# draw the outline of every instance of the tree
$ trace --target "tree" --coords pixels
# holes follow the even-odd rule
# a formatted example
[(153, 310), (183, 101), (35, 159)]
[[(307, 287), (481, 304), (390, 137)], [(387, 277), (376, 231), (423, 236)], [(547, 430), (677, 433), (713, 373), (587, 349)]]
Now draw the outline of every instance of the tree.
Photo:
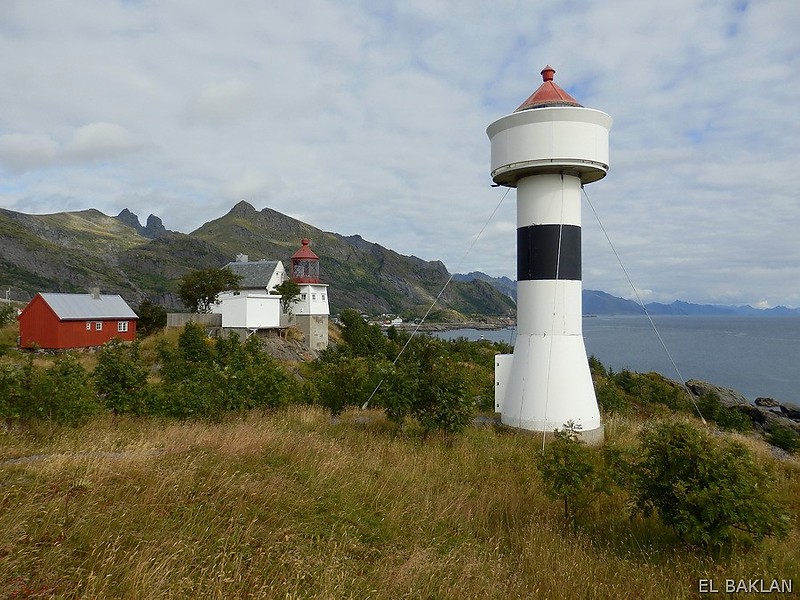
[(43, 372), (32, 373), (31, 398), (30, 396), (32, 414), (38, 417), (72, 425), (79, 425), (86, 422), (101, 409), (93, 391), (91, 377), (73, 354), (64, 354), (56, 357), (52, 365)]
[(98, 362), (93, 371), (92, 376), (98, 396), (103, 400), (105, 407), (117, 413), (131, 412), (137, 414), (145, 411), (144, 397), (143, 393), (147, 384), (147, 370), (140, 357), (138, 343), (127, 344), (116, 338), (104, 344), (97, 354)]
[(547, 495), (555, 499), (563, 500), (565, 521), (573, 521), (576, 513), (587, 506), (601, 489), (601, 479), (599, 471), (595, 463), (593, 451), (578, 436), (580, 426), (571, 421), (563, 429), (554, 431), (554, 437), (537, 460)]
[(453, 360), (444, 353), (444, 343), (432, 339), (414, 338), (402, 360), (396, 363), (386, 379), (383, 401), (389, 419), (401, 424), (407, 415), (417, 420), (427, 434), (439, 429), (451, 441), (454, 434), (461, 433), (472, 421), (475, 403), (467, 397), (465, 381), (462, 373), (463, 365)]
[(193, 271), (182, 278), (179, 287), (179, 297), (187, 308), (198, 313), (208, 313), (222, 291), (231, 290), (238, 290), (242, 277), (225, 268), (219, 269), (205, 269)]
[(0, 306), (0, 327), (13, 322), (17, 315), (17, 311), (15, 307), (9, 303), (4, 305), (5, 306)]
[(162, 306), (158, 305), (147, 299), (141, 302), (137, 311), (138, 320), (137, 325), (137, 333), (143, 337), (151, 334), (164, 328), (167, 322), (167, 310)]
[(735, 540), (758, 541), (769, 535), (784, 535), (788, 529), (788, 520), (773, 495), (771, 477), (768, 471), (756, 463), (747, 448), (739, 442), (719, 439), (687, 422), (661, 422), (645, 428), (641, 433), (641, 457), (633, 469), (632, 494), (635, 508), (645, 514), (655, 513), (686, 543), (718, 548), (732, 544)]
[(299, 301), (301, 292), (300, 287), (296, 282), (291, 279), (287, 279), (275, 287), (270, 293), (274, 294), (278, 293), (281, 297), (281, 308), (283, 313), (288, 314), (291, 310), (292, 306)]
[(348, 353), (356, 356), (371, 357), (386, 356), (387, 346), (387, 339), (377, 325), (369, 325), (356, 310), (346, 308), (342, 313), (340, 319), (343, 326), (342, 333)]

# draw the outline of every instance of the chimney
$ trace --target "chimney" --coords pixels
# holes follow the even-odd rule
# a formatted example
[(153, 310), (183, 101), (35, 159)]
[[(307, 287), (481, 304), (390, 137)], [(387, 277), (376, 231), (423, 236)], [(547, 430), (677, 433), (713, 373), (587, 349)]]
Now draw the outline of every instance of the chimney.
[(249, 262), (249, 256), (246, 254), (237, 254), (236, 257), (236, 262), (245, 262), (243, 263)]
[(100, 299), (100, 288), (98, 287), (92, 287), (94, 288), (90, 288), (89, 292), (93, 299), (98, 300)]

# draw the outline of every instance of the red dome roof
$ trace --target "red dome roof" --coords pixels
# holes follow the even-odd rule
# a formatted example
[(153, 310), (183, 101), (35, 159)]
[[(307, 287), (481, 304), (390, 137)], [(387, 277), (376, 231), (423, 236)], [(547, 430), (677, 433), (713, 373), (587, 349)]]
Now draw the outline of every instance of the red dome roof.
[(582, 105), (560, 87), (553, 82), (553, 78), (555, 71), (551, 66), (547, 65), (541, 72), (543, 83), (533, 94), (513, 112), (517, 112), (530, 109), (551, 107), (556, 106), (570, 106), (581, 107)]
[(302, 247), (294, 253), (291, 258), (292, 260), (299, 259), (314, 259), (319, 260), (319, 257), (311, 250), (309, 246), (310, 240), (306, 239), (301, 240)]

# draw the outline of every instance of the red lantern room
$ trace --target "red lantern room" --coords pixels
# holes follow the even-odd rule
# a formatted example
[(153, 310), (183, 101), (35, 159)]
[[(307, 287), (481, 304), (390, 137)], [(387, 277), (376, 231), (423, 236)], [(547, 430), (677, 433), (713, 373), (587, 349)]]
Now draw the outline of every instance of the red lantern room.
[(291, 258), (291, 278), (296, 283), (320, 283), (319, 272), (319, 258), (309, 247), (310, 240), (303, 238), (301, 247)]

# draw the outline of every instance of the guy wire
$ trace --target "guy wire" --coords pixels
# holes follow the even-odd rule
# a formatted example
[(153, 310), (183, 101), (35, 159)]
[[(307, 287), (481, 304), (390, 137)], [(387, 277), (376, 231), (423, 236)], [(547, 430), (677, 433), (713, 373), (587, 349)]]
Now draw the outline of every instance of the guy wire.
[[(506, 191), (482, 227), (479, 232), (457, 264), (453, 273), (451, 273), (448, 279), (435, 298), (432, 303), (407, 340), (391, 364), (394, 366), (408, 346), (413, 338), (418, 332), (425, 320), (438, 302), (444, 292), (451, 282), (456, 272), (458, 272), (462, 264), (493, 219), (509, 192), (511, 188), (506, 188)], [(361, 407), (362, 411), (366, 409), (385, 379), (381, 379), (368, 398)]]
[(632, 281), (632, 280), (606, 230), (597, 212), (583, 186), (581, 186), (584, 195), (608, 243), (620, 266), (638, 302), (641, 307), (675, 371), (683, 387), (701, 419), (703, 424), (707, 425), (706, 421), (694, 399), (694, 396), (687, 386), (683, 377), (668, 348), (663, 339), (645, 305)]

